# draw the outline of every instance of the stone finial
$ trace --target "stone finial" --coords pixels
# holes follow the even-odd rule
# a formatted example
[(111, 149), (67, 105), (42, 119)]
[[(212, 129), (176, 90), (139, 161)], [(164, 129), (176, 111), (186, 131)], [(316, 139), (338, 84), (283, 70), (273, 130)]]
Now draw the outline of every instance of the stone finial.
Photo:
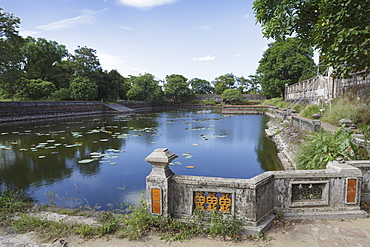
[(178, 156), (170, 151), (166, 148), (158, 148), (153, 151), (150, 155), (145, 158), (145, 161), (151, 163), (153, 167), (149, 177), (158, 177), (167, 178), (173, 175), (174, 174), (168, 166), (171, 161), (178, 157)]
[(150, 155), (145, 158), (145, 162), (146, 161), (153, 164), (154, 163), (166, 163), (168, 164), (173, 160), (178, 157), (178, 156), (170, 151), (166, 148), (157, 148), (159, 149), (155, 149)]

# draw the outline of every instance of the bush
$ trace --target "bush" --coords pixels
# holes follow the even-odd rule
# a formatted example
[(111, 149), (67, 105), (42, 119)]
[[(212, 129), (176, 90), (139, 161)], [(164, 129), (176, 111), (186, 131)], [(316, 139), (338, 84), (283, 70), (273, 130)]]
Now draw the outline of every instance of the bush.
[(238, 101), (242, 99), (242, 95), (240, 91), (237, 89), (227, 89), (222, 93), (221, 97), (222, 99), (230, 101)]
[(347, 97), (343, 97), (337, 98), (333, 101), (331, 105), (327, 106), (321, 120), (325, 122), (328, 122), (334, 125), (338, 125), (339, 120), (343, 118), (346, 118), (351, 120), (355, 123), (360, 123), (361, 121), (361, 114), (366, 110), (366, 106), (359, 105), (357, 101), (351, 97), (345, 96)]
[(46, 81), (42, 81), (41, 79), (36, 79), (38, 80), (30, 80), (30, 82), (26, 84), (21, 93), (20, 93), (22, 98), (24, 99), (33, 100), (37, 100), (44, 99), (50, 97), (56, 90), (56, 88), (54, 84), (50, 82)]
[(368, 159), (367, 154), (357, 147), (354, 143), (352, 133), (353, 135), (354, 131), (346, 131), (341, 128), (336, 130), (333, 135), (331, 132), (325, 131), (315, 133), (307, 139), (305, 143), (302, 145), (297, 153), (296, 160), (297, 165), (299, 169), (307, 170), (310, 169), (325, 169), (327, 163), (336, 159), (341, 158), (345, 160), (362, 159)]
[(52, 95), (52, 99), (58, 101), (65, 100), (69, 100), (71, 99), (70, 92), (69, 90), (65, 88), (62, 88), (58, 90)]
[(92, 82), (87, 78), (83, 77), (78, 77), (74, 79), (73, 79), (70, 84), (70, 95), (72, 99), (77, 100), (93, 100), (97, 98), (98, 94), (98, 87), (96, 83)]
[(320, 110), (322, 107), (318, 105), (308, 105), (300, 111), (300, 116), (307, 118), (312, 119), (312, 115), (316, 113), (320, 113)]

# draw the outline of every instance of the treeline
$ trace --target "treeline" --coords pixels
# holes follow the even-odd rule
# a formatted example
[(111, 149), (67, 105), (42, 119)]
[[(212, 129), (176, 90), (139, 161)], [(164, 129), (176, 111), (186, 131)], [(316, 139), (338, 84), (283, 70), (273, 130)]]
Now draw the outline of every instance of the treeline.
[(96, 50), (85, 46), (79, 46), (71, 53), (67, 50), (66, 46), (55, 41), (31, 37), (23, 38), (18, 33), (20, 19), (0, 8), (0, 99), (33, 100), (100, 100), (114, 102), (118, 99), (127, 100), (141, 100), (153, 102), (181, 102), (190, 94), (222, 94), (227, 90), (224, 100), (240, 99), (242, 93), (260, 93), (273, 97), (281, 97), (286, 84), (290, 85), (315, 75), (317, 70), (313, 60), (313, 49), (301, 44), (297, 38), (290, 38), (271, 43), (262, 56), (255, 75), (251, 75), (246, 78), (238, 77), (231, 73), (219, 76), (212, 81), (197, 78), (189, 79), (179, 74), (171, 74), (162, 79), (158, 79), (154, 75), (147, 73), (134, 76), (123, 77), (117, 70), (108, 71), (103, 69), (96, 54)]
[(96, 54), (96, 50), (85, 46), (80, 46), (71, 53), (67, 50), (66, 46), (55, 41), (31, 37), (23, 38), (18, 33), (20, 19), (12, 14), (0, 9), (0, 98), (16, 100), (94, 100), (115, 101), (119, 98), (125, 100), (142, 100), (154, 102), (168, 101), (175, 102), (180, 102), (187, 96), (191, 94), (222, 94), (225, 89), (238, 88), (241, 93), (255, 92), (259, 90), (258, 85), (253, 77), (247, 79), (243, 77), (236, 77), (231, 73), (220, 76), (211, 82), (197, 78), (189, 80), (181, 75), (174, 74), (166, 76), (164, 80), (157, 79), (154, 75), (147, 73), (136, 76), (123, 77), (117, 70), (108, 71), (103, 69)]

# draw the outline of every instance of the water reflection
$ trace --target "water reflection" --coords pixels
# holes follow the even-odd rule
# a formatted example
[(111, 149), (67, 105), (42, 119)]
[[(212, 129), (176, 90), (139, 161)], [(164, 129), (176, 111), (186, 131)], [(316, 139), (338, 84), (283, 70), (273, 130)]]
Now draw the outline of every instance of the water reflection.
[[(72, 207), (88, 204), (105, 209), (136, 201), (139, 192), (145, 189), (145, 177), (150, 173), (151, 165), (143, 160), (155, 149), (166, 147), (179, 156), (171, 168), (176, 174), (242, 178), (250, 178), (266, 170), (276, 170), (280, 169), (274, 144), (263, 133), (267, 117), (259, 115), (225, 116), (218, 114), (198, 114), (193, 111), (182, 111), (178, 112), (165, 112), (135, 115), (102, 116), (35, 122), (24, 124), (18, 123), (1, 126), (0, 145), (0, 185), (27, 189), (41, 203), (49, 203), (51, 196), (58, 205)], [(81, 160), (92, 160), (82, 164)]]

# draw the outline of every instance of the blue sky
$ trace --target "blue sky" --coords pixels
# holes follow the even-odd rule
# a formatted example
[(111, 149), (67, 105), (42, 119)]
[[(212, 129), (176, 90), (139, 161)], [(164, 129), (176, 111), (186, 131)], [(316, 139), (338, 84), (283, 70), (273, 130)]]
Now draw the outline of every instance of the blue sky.
[(271, 41), (262, 37), (260, 26), (255, 24), (252, 8), (252, 0), (75, 0), (0, 0), (0, 7), (6, 11), (14, 14), (21, 19), (20, 34), (24, 36), (42, 37), (65, 45), (71, 54), (79, 46), (85, 46), (97, 50), (97, 55), (104, 70), (117, 69), (120, 74), (124, 76), (150, 73), (159, 79), (164, 79), (166, 75), (175, 74), (180, 74), (189, 79), (196, 77), (210, 81), (221, 75), (232, 73), (237, 76), (247, 77), (254, 74), (263, 53)]

